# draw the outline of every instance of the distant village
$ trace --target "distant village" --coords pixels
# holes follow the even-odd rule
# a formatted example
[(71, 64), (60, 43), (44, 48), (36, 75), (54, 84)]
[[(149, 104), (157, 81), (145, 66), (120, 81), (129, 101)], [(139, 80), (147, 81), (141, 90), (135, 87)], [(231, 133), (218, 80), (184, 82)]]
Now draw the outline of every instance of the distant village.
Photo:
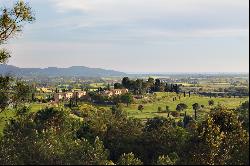
[[(71, 99), (76, 99), (74, 98), (80, 99), (86, 97), (88, 93), (85, 91), (81, 89), (73, 89), (69, 91), (64, 89), (58, 89), (54, 90), (53, 88), (49, 88), (43, 87), (41, 88), (36, 88), (37, 92), (51, 94), (53, 95), (51, 102), (55, 102), (57, 103), (61, 101), (67, 101)], [(103, 90), (99, 92), (99, 94), (104, 96), (109, 97), (116, 96), (128, 93), (129, 91), (130, 90), (123, 88), (125, 89), (117, 89)]]

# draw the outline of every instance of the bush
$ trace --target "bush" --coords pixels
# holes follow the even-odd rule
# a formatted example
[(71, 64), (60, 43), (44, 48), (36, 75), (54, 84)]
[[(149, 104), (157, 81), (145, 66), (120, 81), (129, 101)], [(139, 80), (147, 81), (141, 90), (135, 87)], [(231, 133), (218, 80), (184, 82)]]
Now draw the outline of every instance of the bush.
[(163, 112), (163, 109), (160, 107), (158, 107), (158, 112), (161, 113)]
[(128, 153), (130, 154), (123, 154), (118, 161), (118, 165), (143, 165), (143, 164), (140, 159), (136, 158), (133, 153)]
[(180, 116), (185, 116), (185, 114), (184, 113), (180, 113)]
[(172, 153), (166, 156), (162, 155), (164, 156), (159, 156), (158, 160), (157, 161), (156, 165), (176, 165), (176, 163), (179, 159), (179, 157), (176, 153)]
[(138, 108), (139, 111), (141, 111), (145, 108), (144, 107), (143, 105), (139, 105)]
[(210, 106), (214, 105), (214, 100), (209, 100), (208, 103)]
[(179, 117), (180, 115), (180, 113), (176, 111), (173, 111), (172, 113), (171, 111), (171, 115), (174, 117)]

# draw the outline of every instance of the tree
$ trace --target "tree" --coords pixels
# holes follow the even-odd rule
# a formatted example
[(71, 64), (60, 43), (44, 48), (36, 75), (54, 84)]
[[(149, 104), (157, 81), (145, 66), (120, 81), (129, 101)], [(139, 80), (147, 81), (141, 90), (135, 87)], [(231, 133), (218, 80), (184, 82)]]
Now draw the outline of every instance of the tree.
[[(5, 7), (0, 9), (0, 45), (5, 43), (10, 39), (18, 35), (22, 30), (25, 23), (29, 23), (33, 22), (35, 18), (34, 17), (30, 6), (22, 1), (18, 1), (12, 8), (7, 8)], [(11, 96), (13, 92), (13, 88), (11, 86), (13, 80), (8, 76), (0, 76), (0, 112), (4, 111), (6, 107), (10, 104)], [(4, 49), (0, 49), (0, 64), (5, 63), (7, 62), (8, 58), (12, 57), (11, 56), (9, 52), (6, 49), (2, 48)]]
[(170, 107), (168, 106), (166, 106), (166, 111), (168, 115), (168, 117), (169, 117), (171, 110), (170, 112)]
[(138, 155), (142, 160), (145, 164), (151, 165), (157, 161), (158, 157), (167, 154), (171, 154), (169, 153), (175, 152), (178, 154), (182, 152), (188, 137), (188, 134), (185, 129), (176, 125), (176, 123), (174, 119), (158, 117), (155, 118), (151, 119), (150, 119), (146, 122), (145, 127), (143, 131), (143, 136), (140, 143), (143, 149), (142, 151), (144, 155)]
[(31, 87), (23, 82), (21, 81), (17, 81), (15, 86), (12, 87), (13, 91), (12, 100), (11, 98), (13, 105), (14, 103), (15, 109), (18, 105), (19, 104), (25, 104), (23, 103), (31, 100), (31, 93), (32, 95)]
[(240, 122), (241, 121), (244, 128), (245, 129), (249, 132), (249, 101), (246, 101), (240, 105), (240, 107), (236, 109), (236, 113), (238, 114), (239, 118)]
[(122, 81), (122, 86), (125, 88), (130, 89), (130, 87), (131, 83), (129, 78), (128, 77), (124, 77)]
[(160, 79), (156, 79), (155, 81), (155, 85), (154, 90), (156, 92), (160, 92), (164, 91), (165, 87), (164, 86), (161, 82)]
[(114, 85), (114, 89), (122, 89), (123, 88), (122, 84), (118, 83), (115, 83)]
[(190, 122), (194, 119), (190, 116), (185, 114), (183, 121), (184, 127), (185, 129), (189, 123)]
[(182, 111), (188, 108), (188, 106), (186, 105), (187, 104), (181, 103), (177, 105), (176, 108), (177, 111)]
[(107, 86), (107, 90), (111, 90), (110, 85), (109, 83)]
[(156, 165), (176, 165), (176, 163), (179, 159), (178, 155), (176, 153), (172, 153), (166, 156), (165, 155), (159, 156), (158, 160), (157, 161)]
[(162, 107), (158, 107), (158, 113), (162, 113), (163, 110)]
[(22, 116), (18, 116), (15, 120), (10, 121), (4, 129), (4, 136), (0, 138), (0, 164), (13, 165), (64, 165), (62, 164), (71, 165), (105, 165), (108, 161), (108, 153), (103, 144), (97, 136), (93, 142), (91, 142), (85, 139), (79, 139), (75, 138), (75, 134), (79, 127), (79, 122), (69, 117), (70, 112), (63, 110), (59, 110), (52, 108), (46, 108), (35, 113), (30, 113)]
[(147, 83), (151, 86), (153, 86), (155, 81), (154, 78), (149, 77), (147, 82), (149, 82)]
[(214, 100), (209, 100), (208, 103), (210, 106), (214, 105)]
[[(14, 7), (10, 9), (6, 8), (1, 9), (0, 20), (0, 44), (2, 44), (6, 42), (11, 38), (15, 36), (22, 31), (23, 27), (24, 24), (28, 22), (29, 23), (33, 22), (35, 18), (31, 10), (31, 7), (27, 4), (26, 4), (22, 1), (18, 1), (14, 6)], [(1, 50), (0, 51), (0, 63), (5, 63), (10, 56), (10, 55), (7, 50), (3, 49)]]
[(122, 102), (127, 104), (127, 106), (133, 102), (133, 97), (130, 93), (126, 93), (126, 94), (121, 95), (121, 100)]
[(137, 93), (135, 94), (142, 94), (144, 90), (143, 89), (143, 79), (137, 79), (135, 82), (135, 89)]
[(184, 164), (205, 165), (226, 165), (230, 164), (234, 165), (249, 165), (249, 133), (243, 129), (235, 113), (224, 108), (219, 111), (213, 111), (209, 114), (207, 119), (203, 123), (199, 124), (198, 128), (190, 140), (188, 144), (189, 147), (185, 148), (186, 158), (189, 160)]
[(5, 92), (0, 91), (0, 114), (2, 112), (8, 107), (9, 103), (9, 99)]
[(130, 154), (123, 154), (118, 161), (118, 165), (143, 165), (143, 164), (140, 159), (136, 158), (133, 153), (128, 153)]
[(141, 111), (145, 108), (144, 107), (143, 105), (139, 105), (138, 108), (139, 111)]
[(192, 105), (193, 109), (195, 112), (195, 120), (197, 120), (197, 110), (198, 110), (202, 107), (197, 103), (196, 103)]

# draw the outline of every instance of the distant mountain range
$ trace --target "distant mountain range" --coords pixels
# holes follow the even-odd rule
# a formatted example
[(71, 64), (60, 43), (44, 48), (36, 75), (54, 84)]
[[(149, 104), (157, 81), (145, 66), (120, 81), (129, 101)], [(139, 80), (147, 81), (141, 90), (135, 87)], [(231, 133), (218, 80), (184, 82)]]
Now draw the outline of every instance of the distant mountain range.
[(108, 70), (97, 68), (92, 68), (81, 66), (74, 66), (67, 68), (47, 67), (49, 68), (21, 68), (10, 65), (0, 64), (0, 75), (4, 75), (8, 74), (16, 76), (47, 76), (51, 77), (62, 76), (70, 76), (89, 77), (99, 77), (118, 76), (124, 76), (128, 74), (121, 72), (113, 70)]

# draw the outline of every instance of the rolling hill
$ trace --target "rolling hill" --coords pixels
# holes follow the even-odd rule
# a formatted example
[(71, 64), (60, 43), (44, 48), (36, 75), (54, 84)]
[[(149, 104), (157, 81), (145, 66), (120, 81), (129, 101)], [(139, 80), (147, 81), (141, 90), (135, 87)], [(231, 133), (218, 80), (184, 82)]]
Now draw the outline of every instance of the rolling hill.
[(74, 66), (67, 68), (47, 67), (49, 68), (21, 68), (10, 65), (8, 65), (0, 64), (0, 75), (4, 75), (8, 74), (16, 76), (47, 76), (51, 77), (62, 76), (72, 76), (91, 77), (99, 77), (118, 76), (124, 76), (127, 74), (125, 73), (113, 70), (107, 70), (99, 68), (91, 68), (83, 66)]

